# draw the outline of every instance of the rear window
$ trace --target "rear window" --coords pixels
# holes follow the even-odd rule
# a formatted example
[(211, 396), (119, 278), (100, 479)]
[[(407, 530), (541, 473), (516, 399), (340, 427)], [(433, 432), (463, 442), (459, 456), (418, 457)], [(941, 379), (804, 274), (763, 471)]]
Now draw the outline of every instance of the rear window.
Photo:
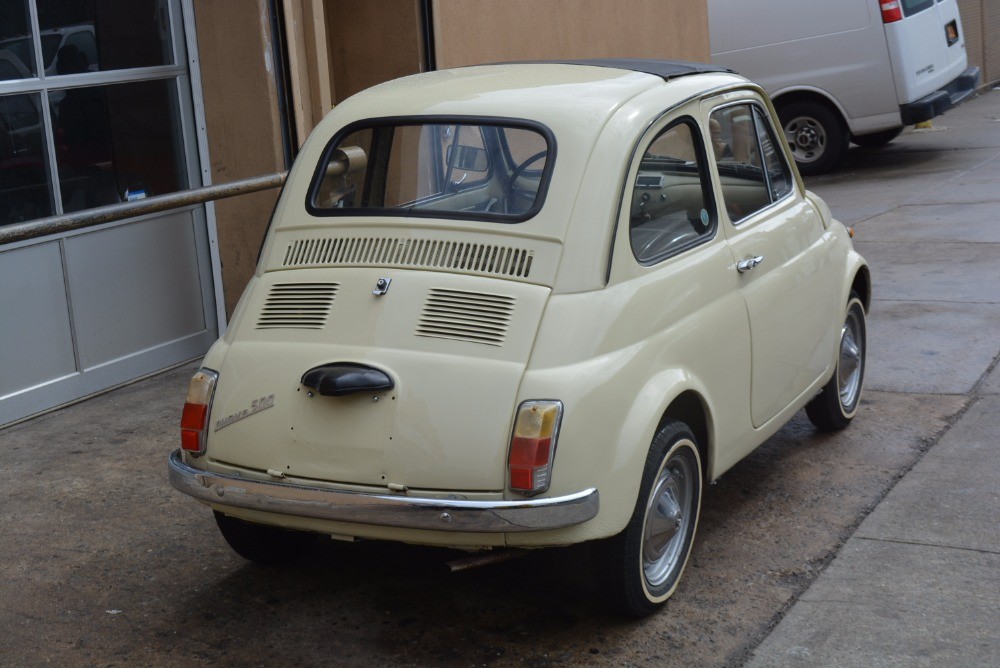
[(902, 0), (901, 3), (905, 16), (911, 16), (928, 9), (934, 6), (934, 0)]
[(551, 133), (544, 127), (525, 122), (500, 122), (492, 120), (448, 119), (381, 119), (348, 127), (336, 137), (327, 148), (314, 176), (307, 207), (313, 215), (389, 215), (458, 218), (514, 223), (528, 219), (540, 209), (551, 171), (555, 148)]

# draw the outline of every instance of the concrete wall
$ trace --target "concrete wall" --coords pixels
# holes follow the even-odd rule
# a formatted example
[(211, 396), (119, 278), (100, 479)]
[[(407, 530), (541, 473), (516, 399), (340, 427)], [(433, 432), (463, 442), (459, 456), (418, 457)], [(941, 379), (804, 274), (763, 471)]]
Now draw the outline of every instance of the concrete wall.
[[(284, 163), (276, 83), (271, 55), (271, 40), (267, 0), (241, 0), (239, 12), (229, 0), (193, 0), (194, 8), (213, 183), (225, 183), (238, 179), (275, 173), (284, 169)], [(273, 190), (215, 202), (227, 315), (231, 313), (245, 286), (255, 270), (257, 255), (278, 191)]]
[(710, 57), (706, 0), (546, 0), (433, 0), (435, 49), (438, 69), (494, 61), (597, 57), (629, 57), (707, 61)]
[(958, 0), (965, 34), (967, 50), (970, 64), (980, 66), (983, 71), (983, 84), (986, 85), (1000, 81), (1000, 3), (995, 0)]

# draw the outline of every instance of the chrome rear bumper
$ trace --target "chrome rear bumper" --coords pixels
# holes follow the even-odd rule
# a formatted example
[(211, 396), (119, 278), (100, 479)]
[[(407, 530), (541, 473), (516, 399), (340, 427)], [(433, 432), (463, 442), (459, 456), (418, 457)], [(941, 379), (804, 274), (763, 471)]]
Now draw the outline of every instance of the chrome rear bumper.
[(287, 483), (252, 480), (234, 475), (213, 473), (191, 467), (181, 460), (181, 450), (170, 454), (168, 465), (170, 482), (176, 489), (206, 503), (289, 515), (372, 525), (453, 532), (494, 533), (551, 530), (580, 524), (596, 516), (599, 508), (599, 494), (595, 487), (561, 497), (503, 501), (471, 501), (342, 491)]

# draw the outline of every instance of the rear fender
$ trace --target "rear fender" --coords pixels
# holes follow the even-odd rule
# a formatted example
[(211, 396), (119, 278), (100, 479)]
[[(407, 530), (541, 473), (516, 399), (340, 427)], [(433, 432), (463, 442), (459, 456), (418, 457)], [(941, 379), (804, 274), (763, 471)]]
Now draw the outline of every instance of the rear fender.
[[(629, 521), (637, 501), (645, 460), (654, 437), (663, 420), (668, 419), (668, 409), (677, 397), (687, 392), (699, 397), (700, 406), (706, 405), (701, 397), (706, 396), (702, 384), (688, 372), (675, 368), (663, 371), (650, 378), (634, 395), (620, 395), (609, 410), (611, 415), (615, 407), (625, 413), (616, 431), (611, 434), (606, 446), (586, 440), (587, 433), (596, 433), (600, 428), (588, 429), (587, 422), (596, 419), (587, 415), (573, 415), (572, 401), (568, 402), (553, 472), (553, 494), (582, 487), (597, 487), (601, 495), (599, 515), (582, 525), (557, 531), (566, 543), (605, 538), (619, 533)], [(515, 539), (518, 545), (539, 545), (557, 542), (547, 531), (529, 534), (518, 534)], [(705, 419), (709, 443), (698, 443), (709, 458), (714, 457), (712, 445), (714, 430), (707, 409)], [(569, 423), (579, 421), (584, 424), (573, 429)], [(617, 394), (609, 391), (605, 396)]]
[[(637, 501), (643, 468), (653, 439), (661, 425), (672, 418), (669, 409), (677, 397), (686, 392), (692, 392), (700, 398), (705, 395), (704, 389), (698, 379), (681, 369), (668, 369), (652, 377), (634, 398), (627, 416), (623, 422), (616, 449), (615, 461), (608, 474), (613, 477), (601, 483), (618, 491), (615, 495), (602, 495), (602, 514), (607, 513), (607, 521), (616, 528), (613, 533), (620, 531), (628, 522)], [(711, 418), (706, 409), (707, 443), (698, 443), (705, 466), (713, 457), (711, 436), (713, 432)], [(704, 408), (704, 401), (699, 402)]]

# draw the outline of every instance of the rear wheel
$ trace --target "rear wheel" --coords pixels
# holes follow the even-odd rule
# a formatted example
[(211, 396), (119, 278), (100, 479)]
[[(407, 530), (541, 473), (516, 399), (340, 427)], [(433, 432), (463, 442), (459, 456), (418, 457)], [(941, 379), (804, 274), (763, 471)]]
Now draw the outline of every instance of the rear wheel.
[(215, 511), (215, 520), (225, 540), (235, 552), (245, 559), (263, 564), (274, 565), (290, 562), (304, 554), (317, 538), (317, 534), (283, 529), (244, 521)]
[(800, 172), (805, 175), (816, 175), (831, 171), (839, 165), (848, 147), (848, 136), (838, 116), (825, 105), (808, 100), (801, 100), (784, 105), (778, 110), (784, 134)]
[(834, 431), (843, 429), (850, 423), (857, 411), (859, 405), (864, 376), (866, 349), (866, 328), (864, 308), (857, 294), (852, 292), (848, 305), (844, 324), (841, 330), (837, 363), (833, 376), (820, 392), (806, 407), (807, 416), (814, 425), (822, 431)]
[(653, 613), (662, 606), (675, 590), (689, 556), (699, 516), (702, 486), (700, 458), (694, 436), (685, 424), (673, 421), (662, 427), (654, 439), (646, 460), (638, 500), (630, 521), (620, 534), (595, 544), (597, 574), (613, 606), (626, 616), (639, 617)]

